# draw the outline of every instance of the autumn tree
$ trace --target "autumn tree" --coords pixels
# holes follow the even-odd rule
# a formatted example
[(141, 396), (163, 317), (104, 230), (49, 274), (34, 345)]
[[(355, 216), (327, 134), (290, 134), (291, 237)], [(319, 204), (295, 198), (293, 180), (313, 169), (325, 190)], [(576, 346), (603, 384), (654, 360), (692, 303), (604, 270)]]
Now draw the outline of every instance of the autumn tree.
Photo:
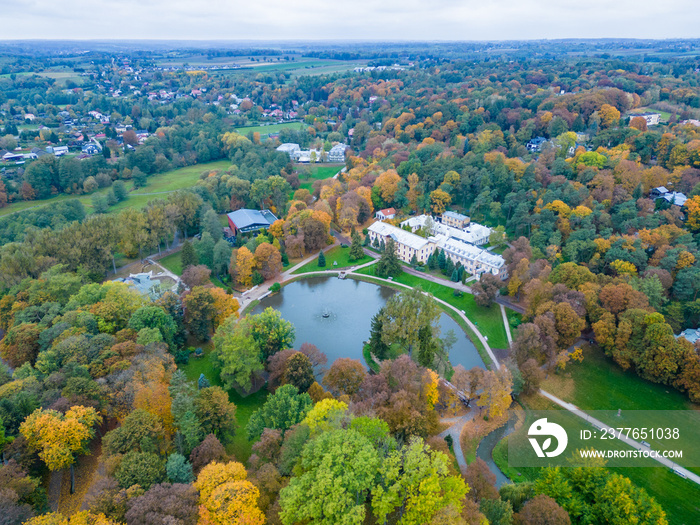
[[(94, 409), (81, 406), (74, 406), (67, 411), (65, 415), (53, 410), (36, 409), (20, 426), (20, 433), (26, 438), (28, 446), (39, 451), (39, 456), (49, 469), (53, 471), (60, 470), (70, 466), (72, 475), (75, 455), (88, 453), (87, 446), (95, 433), (94, 426), (101, 422), (102, 418)], [(73, 478), (71, 474), (71, 492), (73, 492)]]
[(366, 375), (366, 369), (359, 361), (348, 358), (339, 358), (334, 361), (329, 370), (324, 376), (322, 381), (324, 386), (329, 390), (336, 395), (346, 395), (352, 397), (357, 393)]
[(262, 243), (255, 249), (255, 258), (256, 266), (265, 280), (276, 277), (282, 271), (282, 263), (280, 251), (271, 244), (267, 243)]
[(451, 474), (448, 457), (441, 452), (433, 451), (419, 438), (412, 438), (402, 449), (391, 452), (383, 462), (379, 470), (380, 483), (372, 490), (372, 511), (378, 522), (385, 522), (390, 515), (396, 515), (398, 523), (404, 525), (419, 525), (432, 520), (439, 512), (448, 507), (454, 507), (458, 514), (461, 510), (461, 502), (469, 488), (462, 478)]
[(513, 516), (515, 525), (570, 525), (571, 521), (568, 513), (553, 499), (543, 494), (541, 494), (526, 502), (521, 511), (517, 513)]
[[(375, 481), (380, 465), (379, 455), (368, 439), (355, 430), (336, 430), (322, 433), (304, 447), (298, 466), (298, 474), (291, 478), (289, 485), (280, 491), (280, 501), (282, 509), (280, 515), (283, 525), (289, 525), (302, 521), (344, 525), (363, 523), (366, 513), (365, 500), (375, 486)], [(332, 501), (334, 505), (327, 505)]]
[(211, 270), (206, 265), (190, 265), (184, 269), (181, 279), (189, 288), (193, 288), (197, 286), (204, 286), (210, 283)]
[(497, 277), (490, 273), (483, 273), (477, 283), (472, 286), (472, 292), (474, 295), (474, 299), (477, 305), (484, 307), (489, 307), (499, 291), (502, 283)]
[(237, 283), (246, 288), (252, 286), (252, 275), (256, 265), (255, 256), (244, 246), (239, 248), (236, 254), (235, 263), (235, 278)]
[(434, 213), (438, 215), (444, 212), (451, 201), (451, 195), (440, 189), (436, 189), (430, 193), (431, 209)]
[(315, 381), (312, 364), (307, 356), (300, 352), (295, 352), (285, 361), (284, 378), (284, 383), (294, 385), (301, 393), (306, 392)]
[(246, 470), (242, 464), (235, 462), (225, 464), (214, 462), (202, 468), (193, 487), (198, 490), (200, 495), (200, 519), (198, 523), (216, 525), (227, 525), (233, 523), (243, 523), (251, 525), (262, 525), (265, 521), (264, 516), (258, 507), (259, 491), (247, 478)]
[(481, 407), (486, 407), (489, 418), (494, 418), (503, 415), (510, 405), (512, 401), (511, 397), (512, 385), (512, 378), (510, 372), (504, 366), (497, 370), (488, 370), (484, 373), (481, 386), (482, 391), (476, 404)]
[(254, 440), (260, 436), (265, 428), (276, 429), (284, 432), (296, 424), (304, 420), (312, 405), (311, 399), (307, 393), (300, 393), (295, 386), (288, 384), (278, 388), (275, 393), (268, 397), (263, 406), (251, 415), (246, 428), (249, 439)]
[(165, 483), (154, 485), (142, 495), (133, 499), (128, 502), (129, 509), (126, 513), (125, 517), (127, 525), (159, 525), (166, 522), (171, 522), (183, 525), (196, 525), (199, 516), (198, 501), (199, 497), (195, 488), (189, 484), (176, 483), (174, 484)]
[(183, 303), (185, 310), (184, 321), (190, 333), (194, 336), (201, 340), (207, 340), (212, 329), (213, 325), (213, 320), (216, 313), (214, 309), (214, 299), (208, 289), (200, 286), (195, 286), (184, 298)]

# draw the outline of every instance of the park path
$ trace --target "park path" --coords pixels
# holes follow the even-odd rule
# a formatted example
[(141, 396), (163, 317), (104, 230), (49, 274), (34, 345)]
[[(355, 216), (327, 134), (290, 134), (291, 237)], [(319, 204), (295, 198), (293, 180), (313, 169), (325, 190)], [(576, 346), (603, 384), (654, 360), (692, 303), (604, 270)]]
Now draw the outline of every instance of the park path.
[(499, 303), (499, 305), (501, 312), (507, 337), (508, 343), (511, 344), (512, 342), (512, 336), (510, 328), (510, 325), (507, 318), (504, 305)]
[(452, 425), (439, 434), (444, 440), (449, 434), (452, 438), (454, 454), (463, 473), (467, 467), (467, 463), (461, 446), (461, 433), (466, 423), (473, 419), (477, 411), (471, 408), (468, 413), (460, 417), (440, 419), (440, 423), (448, 423)]
[[(633, 448), (640, 451), (649, 451), (650, 449), (639, 442), (620, 433), (615, 432), (613, 428), (599, 420), (594, 418), (571, 403), (566, 402), (546, 391), (540, 389), (539, 393), (546, 398), (602, 430), (608, 430), (613, 434), (621, 441)], [(663, 465), (670, 468), (675, 472), (681, 474), (688, 479), (699, 485), (700, 485), (700, 476), (678, 465), (674, 462), (664, 457), (654, 457), (654, 459)]]
[(53, 512), (57, 512), (59, 507), (61, 492), (62, 488), (63, 470), (50, 472), (49, 484), (47, 493), (47, 497), (50, 509)]

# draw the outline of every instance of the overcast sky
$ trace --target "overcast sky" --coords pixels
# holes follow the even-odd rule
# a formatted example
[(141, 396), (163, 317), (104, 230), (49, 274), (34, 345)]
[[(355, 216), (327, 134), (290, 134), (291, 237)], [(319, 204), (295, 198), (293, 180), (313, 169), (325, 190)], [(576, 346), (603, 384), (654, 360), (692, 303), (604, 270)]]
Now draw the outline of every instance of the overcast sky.
[(624, 38), (700, 38), (700, 6), (697, 0), (337, 0), (77, 0), (0, 0), (3, 24), (0, 30), (0, 40), (9, 39), (211, 39), (310, 40), (315, 39), (370, 40), (472, 40), (611, 37)]

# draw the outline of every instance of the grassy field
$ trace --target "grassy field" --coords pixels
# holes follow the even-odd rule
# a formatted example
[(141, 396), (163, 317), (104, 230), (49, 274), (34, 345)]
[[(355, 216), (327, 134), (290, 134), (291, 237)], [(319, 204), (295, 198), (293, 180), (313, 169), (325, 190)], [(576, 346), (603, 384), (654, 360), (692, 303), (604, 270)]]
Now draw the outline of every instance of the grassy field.
[(309, 166), (311, 173), (309, 177), (301, 178), (300, 176), (300, 189), (306, 189), (313, 194), (313, 189), (312, 185), (315, 180), (324, 180), (332, 177), (341, 170), (343, 166), (342, 164), (326, 165), (316, 165)]
[[(477, 326), (479, 330), (487, 339), (491, 348), (508, 348), (507, 338), (499, 307), (494, 303), (488, 308), (477, 306), (472, 295), (465, 293), (460, 297), (455, 296), (452, 288), (426, 280), (404, 272), (392, 280), (413, 287), (418, 287), (464, 312), (467, 317)], [(369, 266), (358, 271), (359, 274), (374, 275), (374, 266)]]
[[(688, 525), (697, 523), (700, 516), (700, 488), (689, 480), (683, 479), (666, 468), (653, 466), (659, 464), (652, 460), (648, 460), (651, 466), (630, 468), (610, 467), (610, 470), (627, 477), (635, 484), (643, 488), (660, 503), (666, 512), (670, 525)], [(541, 468), (533, 467), (509, 467), (508, 462), (508, 438), (504, 438), (494, 449), (493, 454), (494, 460), (500, 469), (511, 479), (516, 482), (532, 481), (538, 477)], [(552, 410), (559, 408), (541, 396), (523, 399), (523, 404), (526, 409)], [(572, 415), (567, 421), (567, 428), (569, 436), (577, 436), (579, 430), (592, 428), (582, 420)]]
[[(252, 453), (252, 443), (246, 437), (245, 428), (252, 413), (260, 408), (264, 403), (269, 393), (264, 389), (245, 397), (241, 396), (233, 390), (228, 391), (230, 401), (237, 406), (236, 414), (237, 428), (232, 442), (227, 445), (227, 452), (234, 455), (237, 460), (245, 463)], [(211, 343), (203, 346), (205, 356), (190, 359), (188, 365), (179, 365), (190, 380), (197, 381), (202, 372), (213, 386), (222, 386), (218, 373), (211, 358)]]
[[(370, 261), (372, 258), (366, 255), (361, 259), (356, 261), (351, 261), (349, 257), (350, 247), (344, 247), (336, 246), (324, 252), (326, 259), (326, 267), (319, 267), (316, 260), (311, 261), (293, 272), (293, 274), (298, 274), (316, 271), (329, 270), (335, 270), (363, 264)], [(337, 261), (337, 265), (333, 264)]]
[(183, 270), (181, 260), (181, 253), (178, 251), (160, 259), (158, 262), (167, 269), (175, 274), (179, 276), (181, 275)]
[(276, 133), (284, 129), (291, 129), (300, 130), (305, 129), (306, 126), (300, 122), (285, 122), (281, 123), (278, 123), (266, 125), (256, 125), (237, 128), (236, 131), (241, 134), (246, 135), (250, 132), (258, 132), (262, 135), (266, 135), (272, 133)]
[[(217, 161), (209, 163), (201, 164), (185, 167), (149, 177), (145, 187), (133, 191), (133, 182), (125, 181), (126, 187), (129, 192), (127, 199), (109, 208), (108, 213), (119, 211), (126, 208), (142, 208), (150, 201), (162, 197), (167, 193), (191, 187), (197, 182), (201, 173), (208, 170), (225, 169), (231, 166), (230, 161)], [(31, 201), (23, 201), (14, 203), (0, 210), (0, 216), (6, 215), (26, 209), (48, 205), (71, 199), (77, 199), (85, 206), (87, 213), (91, 213), (93, 208), (91, 199), (94, 194), (77, 196), (73, 195), (61, 195), (47, 199)], [(110, 188), (102, 188), (94, 193), (98, 194), (107, 194)]]

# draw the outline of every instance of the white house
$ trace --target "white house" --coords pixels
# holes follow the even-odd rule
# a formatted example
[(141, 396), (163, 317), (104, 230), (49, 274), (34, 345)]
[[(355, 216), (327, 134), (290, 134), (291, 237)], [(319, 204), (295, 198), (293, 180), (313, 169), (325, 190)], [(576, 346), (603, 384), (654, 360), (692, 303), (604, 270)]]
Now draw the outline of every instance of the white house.
[(436, 248), (436, 244), (433, 240), (424, 238), (384, 222), (379, 221), (372, 224), (368, 229), (368, 233), (370, 240), (374, 245), (375, 241), (386, 243), (390, 238), (395, 242), (396, 252), (397, 256), (406, 263), (410, 262), (414, 256), (420, 262), (425, 263)]
[(331, 148), (331, 149), (328, 153), (328, 162), (345, 162), (345, 157), (347, 145), (343, 143), (339, 143)]
[(468, 225), (471, 219), (468, 216), (451, 211), (447, 211), (442, 214), (441, 219), (442, 223), (456, 228), (461, 229)]
[(630, 116), (630, 121), (636, 117), (641, 117), (645, 119), (647, 125), (658, 125), (660, 120), (661, 115), (658, 113), (632, 113), (628, 115)]
[(396, 216), (396, 211), (394, 207), (386, 209), (380, 210), (378, 210), (375, 215), (376, 219), (381, 221), (385, 220), (392, 219)]

